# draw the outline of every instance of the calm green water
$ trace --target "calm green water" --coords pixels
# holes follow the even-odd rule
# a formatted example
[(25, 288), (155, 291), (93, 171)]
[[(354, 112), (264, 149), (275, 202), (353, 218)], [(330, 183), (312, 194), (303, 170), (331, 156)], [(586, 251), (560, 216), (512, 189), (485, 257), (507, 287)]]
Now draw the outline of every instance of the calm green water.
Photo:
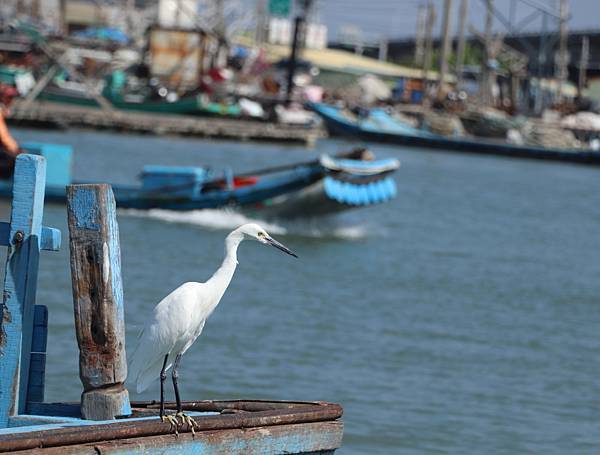
[[(404, 163), (397, 175), (400, 196), (392, 203), (338, 217), (337, 223), (270, 224), (269, 229), (300, 255), (299, 261), (254, 243), (244, 243), (239, 253), (240, 266), (230, 288), (199, 339), (182, 360), (181, 380), (184, 399), (254, 398), (334, 401), (345, 406), (345, 438), (341, 454), (506, 453), (597, 453), (600, 448), (600, 234), (600, 170), (569, 165), (373, 146), (379, 157), (396, 156)], [(129, 349), (152, 306), (175, 287), (186, 280), (206, 280), (221, 260), (225, 234), (244, 220), (240, 215), (216, 211), (175, 216), (169, 212), (138, 213), (119, 213)], [(231, 165), (237, 170), (303, 160), (318, 152), (341, 150), (349, 144), (325, 141), (314, 151), (280, 146), (76, 132), (66, 134), (17, 130), (18, 139), (70, 143), (76, 148), (76, 176), (85, 180), (131, 182), (144, 163)], [(80, 391), (72, 310), (67, 249), (42, 255), (38, 301), (50, 307), (50, 329), (47, 377), (47, 400), (78, 400)], [(64, 207), (48, 207), (44, 223), (66, 231)], [(148, 392), (132, 398), (158, 398), (157, 384)]]

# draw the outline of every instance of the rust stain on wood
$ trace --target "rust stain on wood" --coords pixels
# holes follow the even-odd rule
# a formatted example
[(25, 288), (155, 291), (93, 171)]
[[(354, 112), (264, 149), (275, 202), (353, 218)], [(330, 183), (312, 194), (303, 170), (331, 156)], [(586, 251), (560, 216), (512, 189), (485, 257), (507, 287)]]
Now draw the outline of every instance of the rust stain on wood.
[[(316, 422), (330, 422), (338, 419), (344, 414), (340, 405), (328, 403), (290, 403), (248, 402), (241, 401), (232, 403), (224, 402), (184, 402), (184, 410), (190, 411), (205, 407), (218, 412), (226, 408), (257, 409), (249, 413), (216, 415), (193, 417), (198, 427), (197, 432), (239, 429), (255, 429), (259, 427), (268, 427)], [(174, 437), (170, 425), (157, 419), (139, 420), (123, 419), (110, 424), (75, 426), (7, 435), (0, 435), (0, 452), (6, 452), (39, 448), (53, 447), (123, 440), (134, 438), (161, 436), (168, 438), (172, 441)], [(180, 429), (181, 437), (191, 429), (185, 426)], [(175, 403), (168, 403), (169, 408), (175, 407)]]
[(3, 300), (1, 308), (2, 312), (2, 323), (0, 326), (0, 353), (4, 353), (2, 348), (6, 345), (6, 339), (7, 337), (5, 328), (5, 324), (8, 324), (12, 322), (12, 316), (8, 307), (6, 303), (10, 297), (10, 293), (7, 289), (3, 293)]

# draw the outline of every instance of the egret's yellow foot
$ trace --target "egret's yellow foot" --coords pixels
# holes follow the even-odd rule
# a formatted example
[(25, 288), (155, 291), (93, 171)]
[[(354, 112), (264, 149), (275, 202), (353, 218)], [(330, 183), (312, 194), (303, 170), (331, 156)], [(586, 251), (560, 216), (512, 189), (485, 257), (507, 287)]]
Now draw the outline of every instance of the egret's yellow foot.
[(177, 437), (178, 435), (179, 422), (177, 420), (176, 415), (175, 417), (171, 415), (165, 415), (160, 417), (163, 422), (169, 422), (171, 431), (175, 431), (174, 432)]
[(181, 418), (181, 425), (186, 424), (188, 425), (193, 436), (195, 436), (195, 429), (199, 428), (198, 424), (196, 423), (194, 419), (182, 412), (178, 412), (175, 416)]

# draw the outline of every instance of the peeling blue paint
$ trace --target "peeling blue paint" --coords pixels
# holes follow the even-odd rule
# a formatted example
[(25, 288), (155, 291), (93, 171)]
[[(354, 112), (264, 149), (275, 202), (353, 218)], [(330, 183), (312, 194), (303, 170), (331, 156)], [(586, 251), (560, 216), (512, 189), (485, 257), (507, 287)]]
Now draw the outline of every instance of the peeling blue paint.
[[(35, 301), (42, 221), (45, 183), (45, 161), (43, 157), (24, 154), (17, 158), (13, 189), (13, 196), (10, 227), (7, 240), (14, 239), (17, 232), (22, 233), (23, 240), (16, 246), (10, 247), (5, 270), (3, 293), (5, 300), (3, 310), (5, 315), (0, 321), (2, 332), (5, 336), (3, 349), (0, 355), (0, 427), (6, 427), (8, 423), (8, 416), (12, 413), (24, 412), (27, 399), (31, 347), (33, 326), (33, 309)], [(10, 318), (5, 317), (10, 313)]]
[(98, 219), (98, 203), (96, 198), (96, 194), (92, 191), (87, 191), (82, 188), (77, 188), (74, 192), (72, 202), (72, 208), (76, 221), (77, 227), (85, 229), (96, 230), (100, 229), (97, 219)]

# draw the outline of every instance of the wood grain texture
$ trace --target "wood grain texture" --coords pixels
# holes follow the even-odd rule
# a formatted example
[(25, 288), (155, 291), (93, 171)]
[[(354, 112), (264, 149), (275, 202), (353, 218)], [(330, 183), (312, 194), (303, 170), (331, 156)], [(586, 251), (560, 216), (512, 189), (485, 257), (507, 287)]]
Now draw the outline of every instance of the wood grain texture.
[(339, 421), (330, 421), (245, 429), (235, 429), (198, 432), (195, 437), (188, 433), (176, 437), (174, 434), (153, 436), (87, 444), (28, 450), (19, 453), (23, 455), (41, 454), (46, 455), (95, 455), (99, 453), (109, 455), (165, 454), (202, 455), (215, 454), (246, 455), (250, 454), (271, 455), (287, 454), (318, 455), (332, 454), (342, 445), (343, 423)]
[(0, 427), (7, 427), (9, 415), (24, 413), (28, 388), (30, 355), (33, 326), (33, 310), (35, 301), (42, 221), (45, 183), (45, 161), (43, 157), (23, 154), (17, 158), (14, 178), (10, 228), (3, 227), (2, 232), (8, 246), (8, 251), (2, 297), (2, 314), (0, 332)]
[(82, 414), (85, 419), (102, 420), (130, 414), (128, 394), (123, 385), (127, 375), (123, 298), (121, 279), (120, 248), (114, 196), (109, 184), (93, 185), (71, 185), (67, 187), (67, 201), (71, 269), (76, 333), (80, 352), (79, 364), (80, 376), (84, 389), (82, 396)]
[[(160, 435), (173, 436), (173, 430), (169, 423), (163, 422), (156, 415), (149, 417), (99, 421), (80, 421), (77, 425), (69, 424), (43, 425), (0, 430), (0, 452), (12, 452), (37, 448), (56, 447), (79, 444), (99, 443)], [(193, 402), (185, 402), (183, 408), (196, 422), (197, 432), (264, 427), (270, 427), (317, 422), (329, 422), (338, 420), (344, 414), (341, 406), (331, 403), (299, 403), (291, 408), (270, 409), (269, 403), (264, 403), (267, 409), (252, 412), (230, 413), (217, 415), (211, 414), (198, 416), (190, 411), (195, 407)], [(190, 427), (185, 425), (179, 428), (180, 435), (184, 433), (190, 433)], [(170, 407), (174, 404), (169, 402)]]

